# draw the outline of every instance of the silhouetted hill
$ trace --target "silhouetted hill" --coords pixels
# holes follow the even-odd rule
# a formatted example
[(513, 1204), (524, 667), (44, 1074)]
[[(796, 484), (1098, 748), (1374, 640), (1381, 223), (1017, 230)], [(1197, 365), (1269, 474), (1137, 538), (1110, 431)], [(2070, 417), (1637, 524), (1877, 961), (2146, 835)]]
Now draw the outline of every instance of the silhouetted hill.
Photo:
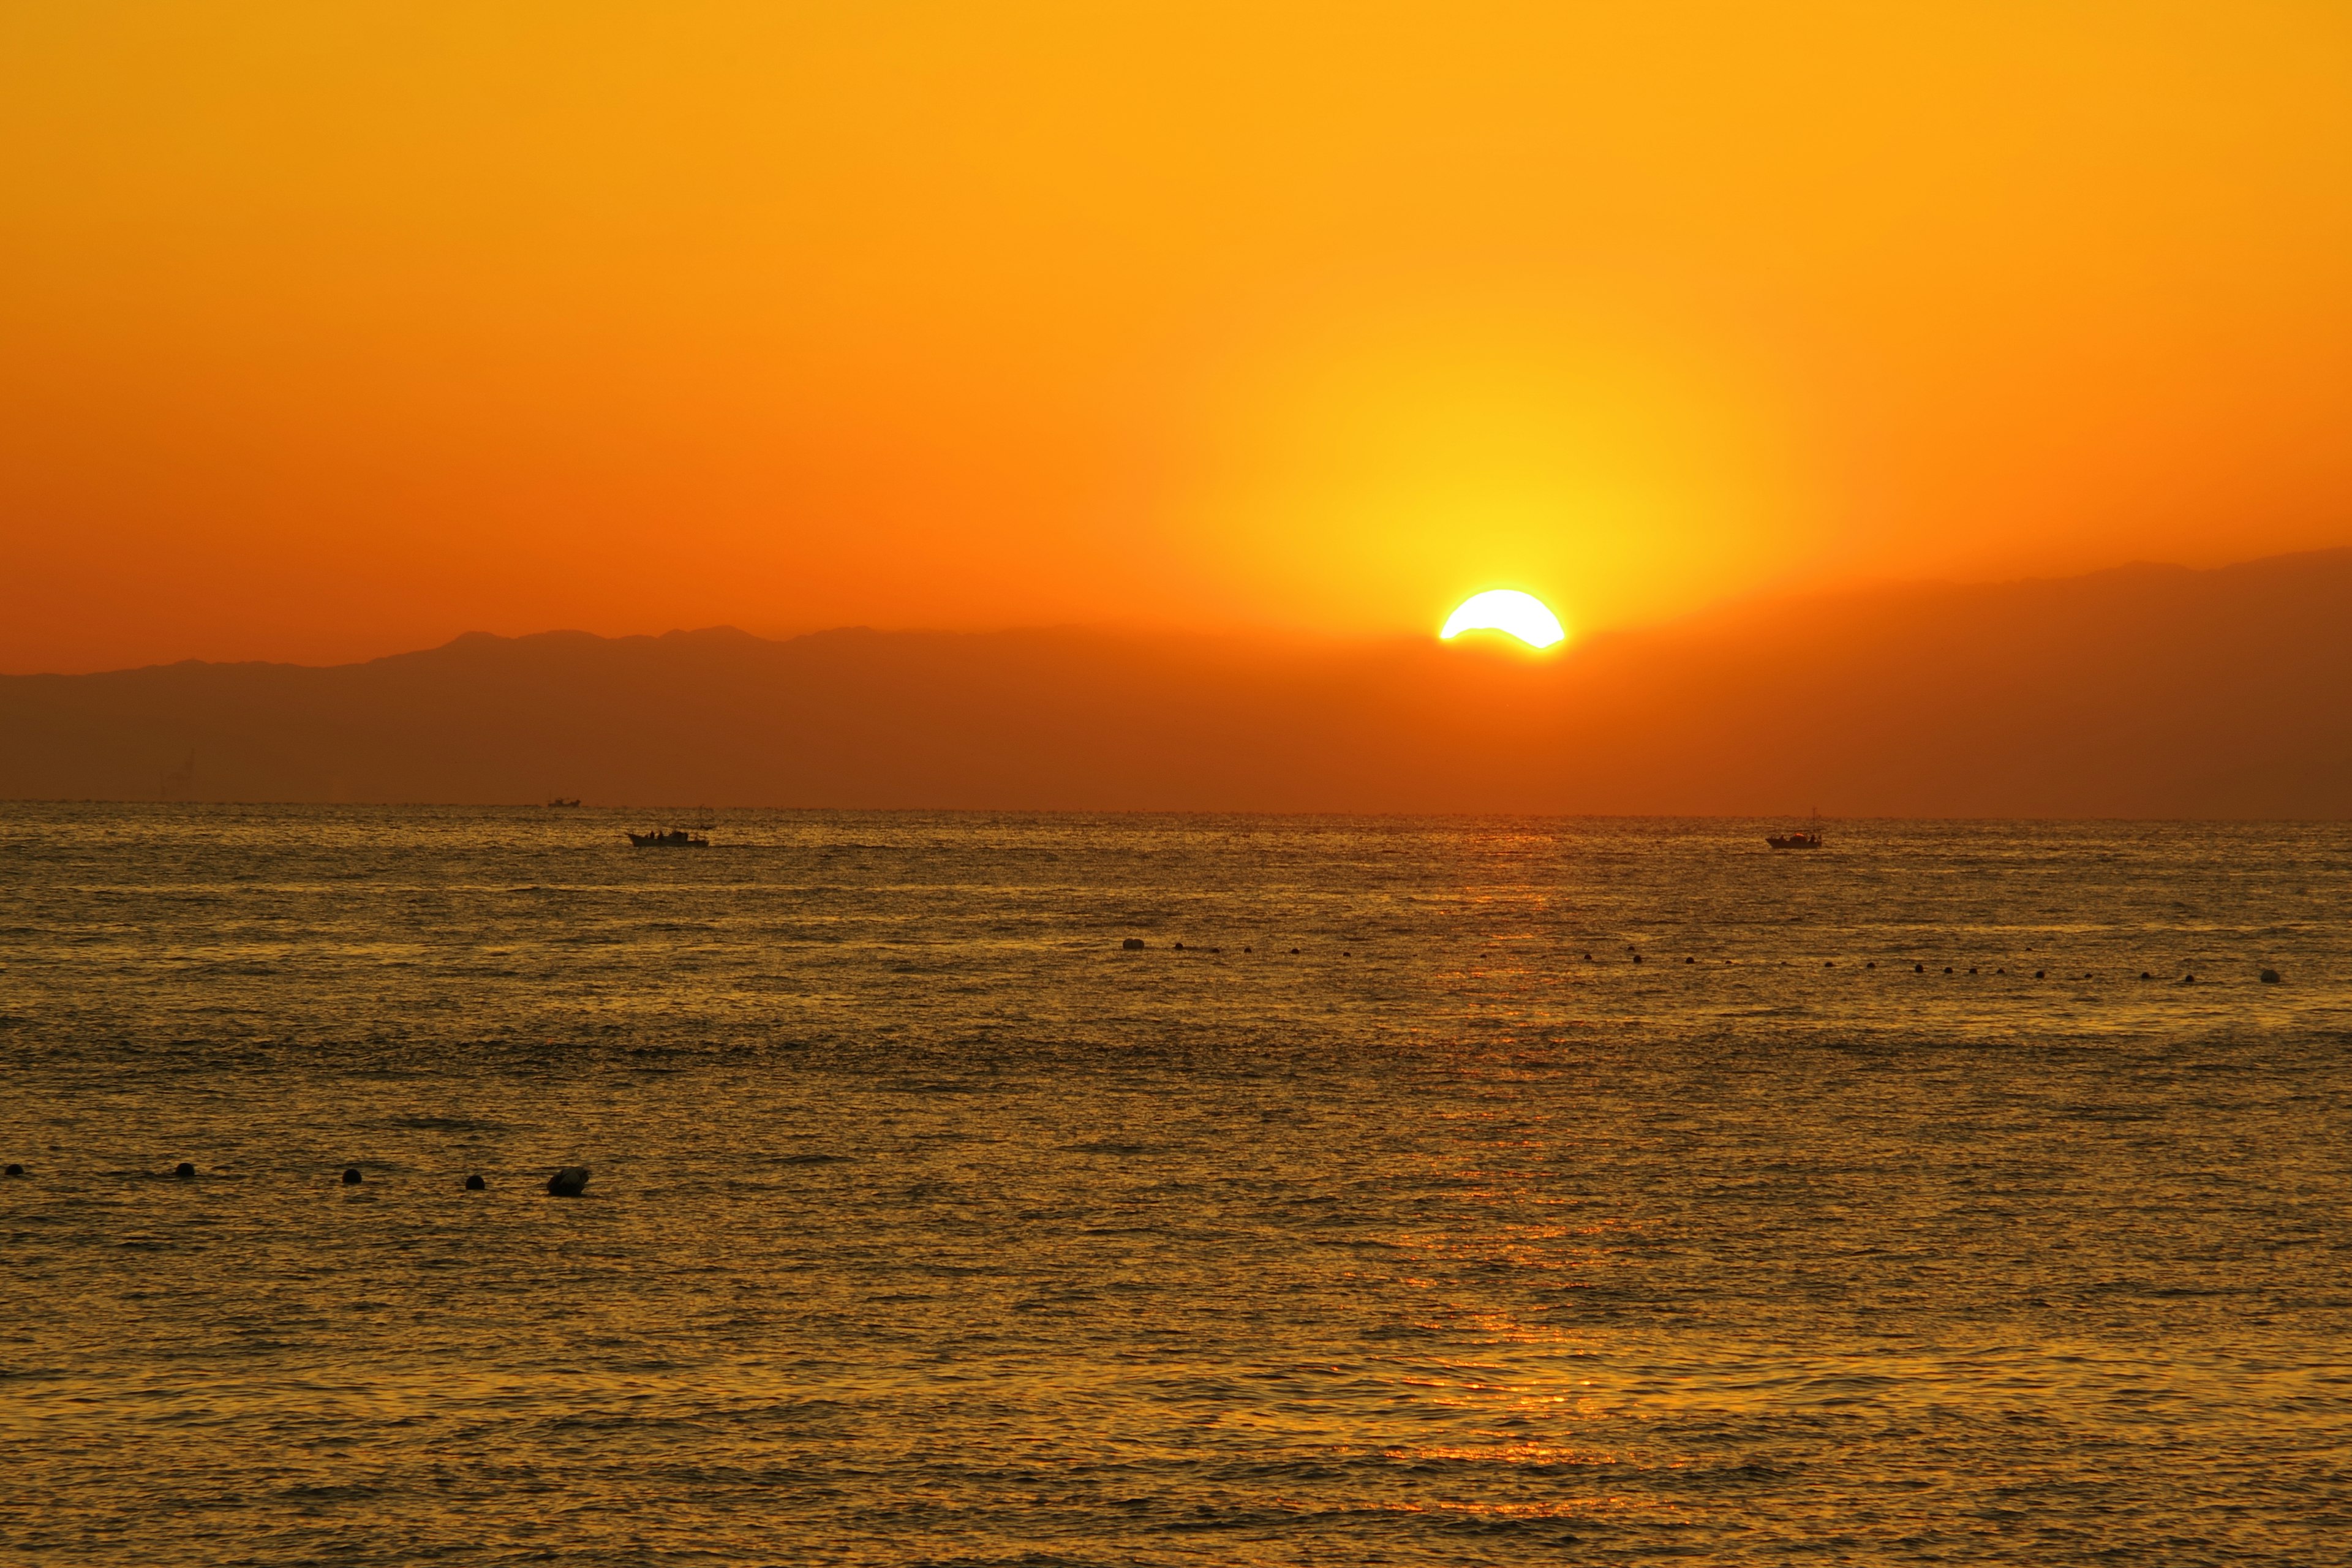
[(190, 663), (103, 674), (0, 678), (0, 793), (17, 798), (537, 802), (560, 794), (603, 803), (958, 807), (1759, 814), (2196, 816), (2352, 816), (2352, 550), (2282, 557), (2210, 572), (2142, 565), (2065, 580), (1905, 587), (1739, 606), (1670, 626), (1602, 637), (1549, 661), (1425, 641), (1355, 645), (1046, 630), (969, 635), (840, 630), (776, 643), (727, 629), (612, 639), (565, 631), (511, 639), (475, 634), (427, 651), (331, 668)]

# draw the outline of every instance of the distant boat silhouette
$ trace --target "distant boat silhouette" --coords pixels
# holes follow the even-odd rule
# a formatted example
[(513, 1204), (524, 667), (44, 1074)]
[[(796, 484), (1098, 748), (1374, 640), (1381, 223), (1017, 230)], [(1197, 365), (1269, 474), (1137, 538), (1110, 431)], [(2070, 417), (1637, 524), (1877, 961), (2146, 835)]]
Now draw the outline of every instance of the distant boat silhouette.
[(1816, 849), (1824, 846), (1820, 826), (1821, 818), (1816, 808), (1807, 826), (1790, 834), (1768, 836), (1767, 842), (1772, 849)]
[(626, 836), (634, 847), (709, 847), (709, 839), (705, 836), (680, 827), (641, 834), (630, 831)]
[(547, 805), (551, 808), (568, 808), (580, 806), (582, 803), (579, 798), (556, 797), (548, 801)]

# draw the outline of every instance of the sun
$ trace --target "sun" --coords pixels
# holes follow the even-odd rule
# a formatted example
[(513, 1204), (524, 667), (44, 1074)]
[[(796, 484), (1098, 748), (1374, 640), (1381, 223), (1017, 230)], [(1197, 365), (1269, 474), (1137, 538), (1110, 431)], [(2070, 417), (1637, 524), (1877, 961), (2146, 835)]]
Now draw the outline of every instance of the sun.
[(1442, 639), (1451, 639), (1469, 631), (1494, 630), (1507, 633), (1534, 648), (1544, 649), (1562, 641), (1567, 635), (1559, 620), (1539, 599), (1517, 590), (1499, 589), (1475, 594), (1458, 606), (1447, 619), (1440, 634)]

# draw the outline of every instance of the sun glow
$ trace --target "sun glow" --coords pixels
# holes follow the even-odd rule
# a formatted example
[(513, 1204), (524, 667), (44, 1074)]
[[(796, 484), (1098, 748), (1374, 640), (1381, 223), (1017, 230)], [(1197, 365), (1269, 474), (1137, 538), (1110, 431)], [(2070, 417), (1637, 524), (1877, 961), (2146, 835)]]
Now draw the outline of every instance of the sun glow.
[(1541, 601), (1524, 592), (1505, 589), (1486, 591), (1473, 595), (1454, 611), (1440, 632), (1441, 638), (1450, 640), (1468, 631), (1488, 630), (1506, 632), (1536, 649), (1547, 648), (1562, 641), (1567, 634), (1559, 619)]

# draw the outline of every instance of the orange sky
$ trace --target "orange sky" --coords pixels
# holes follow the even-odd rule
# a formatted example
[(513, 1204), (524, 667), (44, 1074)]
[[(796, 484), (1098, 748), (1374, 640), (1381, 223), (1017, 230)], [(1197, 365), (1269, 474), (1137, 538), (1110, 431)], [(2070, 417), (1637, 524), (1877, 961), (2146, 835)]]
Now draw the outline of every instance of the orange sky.
[(340, 660), (436, 643), (462, 630), (988, 626), (1072, 621), (1379, 633), (1429, 629), (1474, 588), (1529, 588), (1582, 629), (1668, 615), (1729, 594), (1860, 576), (2050, 573), (2143, 557), (2210, 563), (2352, 538), (2352, 7), (2296, 3), (1404, 5), (715, 4), (193, 4), (18, 0), (0, 18), (0, 670), (83, 669), (188, 657)]

